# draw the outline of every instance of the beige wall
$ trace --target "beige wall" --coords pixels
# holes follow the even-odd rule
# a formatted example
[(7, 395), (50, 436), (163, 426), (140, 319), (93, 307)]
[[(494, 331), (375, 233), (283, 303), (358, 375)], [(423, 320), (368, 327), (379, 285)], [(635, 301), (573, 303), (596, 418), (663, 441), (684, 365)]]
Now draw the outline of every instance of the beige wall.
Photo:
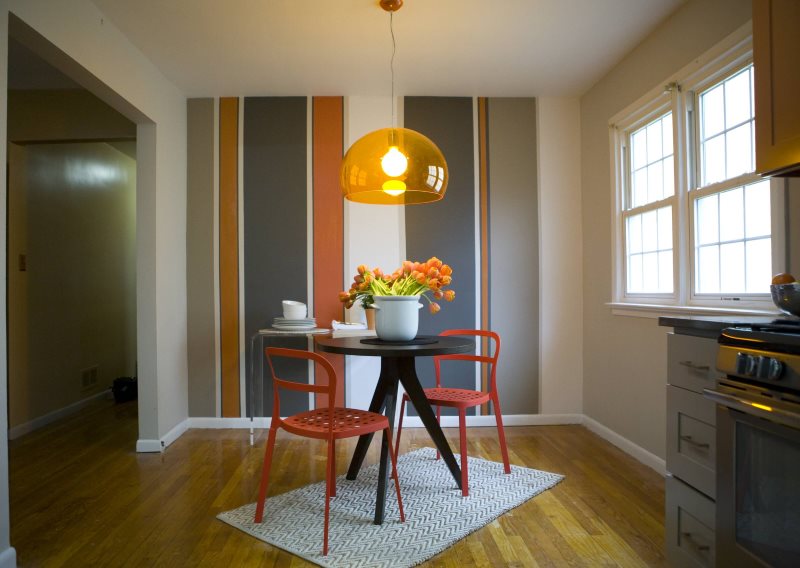
[(656, 319), (614, 316), (606, 303), (612, 299), (611, 197), (608, 122), (610, 118), (750, 20), (750, 0), (689, 0), (581, 98), (581, 147), (583, 259), (584, 344), (583, 371), (584, 380), (583, 397), (584, 414), (649, 452), (663, 459), (665, 455), (666, 328), (658, 328)]
[[(114, 377), (134, 375), (136, 355), (135, 280), (135, 203), (136, 163), (131, 157), (106, 143), (64, 143), (9, 146), (9, 297), (14, 299), (9, 306), (9, 356), (12, 367), (9, 377), (9, 425), (12, 430), (109, 388)], [(97, 383), (87, 387), (82, 386), (82, 370), (97, 366)], [(19, 271), (18, 260), (20, 253), (27, 256), (27, 271)]]

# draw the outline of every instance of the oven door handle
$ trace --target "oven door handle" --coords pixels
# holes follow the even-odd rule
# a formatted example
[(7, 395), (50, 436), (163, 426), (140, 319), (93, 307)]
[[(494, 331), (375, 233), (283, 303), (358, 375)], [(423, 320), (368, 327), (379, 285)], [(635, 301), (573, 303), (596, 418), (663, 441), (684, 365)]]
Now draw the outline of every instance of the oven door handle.
[(733, 409), (774, 422), (795, 428), (800, 429), (800, 414), (788, 410), (757, 402), (748, 398), (710, 389), (704, 389), (704, 396), (723, 406)]

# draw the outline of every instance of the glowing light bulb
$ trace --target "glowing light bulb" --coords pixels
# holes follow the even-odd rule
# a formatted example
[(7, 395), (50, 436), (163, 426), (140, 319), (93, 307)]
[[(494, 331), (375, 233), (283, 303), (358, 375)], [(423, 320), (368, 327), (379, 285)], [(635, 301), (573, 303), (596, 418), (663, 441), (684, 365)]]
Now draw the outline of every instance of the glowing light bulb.
[(386, 180), (382, 185), (382, 191), (392, 196), (398, 196), (402, 194), (406, 191), (406, 185), (403, 181), (399, 180)]
[(391, 146), (386, 154), (382, 157), (381, 164), (383, 171), (389, 176), (395, 177), (399, 176), (405, 172), (408, 166), (408, 158), (401, 152), (400, 152), (397, 146)]

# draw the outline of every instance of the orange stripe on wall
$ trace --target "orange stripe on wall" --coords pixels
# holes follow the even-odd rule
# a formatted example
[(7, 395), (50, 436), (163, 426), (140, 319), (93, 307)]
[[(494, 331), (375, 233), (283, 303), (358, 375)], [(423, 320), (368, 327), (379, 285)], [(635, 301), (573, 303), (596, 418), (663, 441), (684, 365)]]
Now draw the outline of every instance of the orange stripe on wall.
[[(313, 241), (314, 250), (313, 267), (314, 313), (320, 327), (330, 327), (331, 320), (343, 320), (343, 307), (337, 296), (343, 286), (343, 200), (339, 184), (339, 171), (343, 153), (343, 97), (314, 97), (312, 101), (313, 107)], [(344, 405), (344, 356), (326, 354), (336, 371), (338, 378), (336, 397), (336, 405)], [(317, 400), (318, 407), (326, 402), (322, 394)]]
[[(488, 157), (487, 144), (488, 140), (487, 123), (487, 99), (483, 97), (478, 97), (478, 116), (479, 174), (480, 239), (481, 277), (481, 329), (490, 329), (489, 306), (489, 267), (488, 178)], [(481, 371), (481, 384), (484, 391), (488, 391), (488, 374), (485, 364)], [(488, 356), (488, 339), (484, 338), (482, 342), (481, 353)], [(488, 414), (488, 404), (482, 404), (481, 409), (481, 414)]]
[(223, 417), (240, 417), (239, 320), (238, 196), (238, 127), (239, 103), (238, 98), (220, 98), (219, 105), (219, 245), (220, 320), (221, 383), (221, 404)]

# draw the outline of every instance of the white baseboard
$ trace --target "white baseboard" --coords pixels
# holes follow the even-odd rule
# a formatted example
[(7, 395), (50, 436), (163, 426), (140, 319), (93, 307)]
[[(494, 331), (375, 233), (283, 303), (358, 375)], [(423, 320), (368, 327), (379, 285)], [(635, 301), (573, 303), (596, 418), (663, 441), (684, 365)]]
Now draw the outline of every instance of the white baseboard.
[[(557, 425), (564, 424), (583, 424), (583, 416), (579, 414), (566, 414), (540, 415), (503, 415), (503, 426)], [(496, 420), (494, 415), (483, 415), (481, 416), (466, 416), (466, 423), (468, 427), (496, 427)], [(422, 420), (417, 416), (405, 416), (403, 422), (403, 428), (423, 428)], [(458, 416), (441, 416), (441, 427), (459, 427)]]
[(16, 568), (16, 553), (14, 547), (10, 547), (5, 549), (0, 552), (0, 568)]
[(666, 475), (666, 467), (665, 460), (653, 454), (610, 429), (588, 416), (584, 416), (584, 424), (588, 429), (611, 443), (623, 451), (657, 472), (662, 475)]
[(168, 447), (184, 433), (188, 430), (189, 426), (188, 425), (190, 420), (186, 419), (179, 423), (171, 430), (165, 435), (161, 439), (163, 449), (164, 448)]
[(162, 443), (161, 440), (145, 439), (138, 439), (136, 445), (136, 453), (159, 453), (163, 451)]
[[(525, 426), (580, 424), (662, 475), (666, 474), (665, 461), (637, 445), (591, 418), (581, 414), (536, 414), (532, 415), (506, 415), (502, 418), (505, 427)], [(209, 429), (248, 429), (252, 427), (260, 429), (270, 428), (270, 417), (256, 417), (251, 424), (250, 418), (191, 417), (185, 422), (188, 428)], [(466, 421), (468, 427), (493, 427), (497, 425), (493, 415), (486, 416), (468, 416)], [(416, 416), (405, 416), (403, 428), (423, 428), (420, 418)], [(443, 416), (440, 423), (444, 427), (458, 427), (458, 416)], [(160, 448), (155, 450), (140, 450), (137, 443), (137, 451), (161, 451)]]
[(145, 439), (138, 439), (136, 446), (136, 453), (158, 453), (162, 452), (188, 430), (190, 419), (186, 419), (179, 423), (159, 440)]
[(108, 390), (104, 390), (93, 395), (62, 408), (30, 421), (13, 427), (8, 430), (8, 439), (13, 440), (32, 432), (53, 422), (76, 413), (93, 401), (108, 395)]

